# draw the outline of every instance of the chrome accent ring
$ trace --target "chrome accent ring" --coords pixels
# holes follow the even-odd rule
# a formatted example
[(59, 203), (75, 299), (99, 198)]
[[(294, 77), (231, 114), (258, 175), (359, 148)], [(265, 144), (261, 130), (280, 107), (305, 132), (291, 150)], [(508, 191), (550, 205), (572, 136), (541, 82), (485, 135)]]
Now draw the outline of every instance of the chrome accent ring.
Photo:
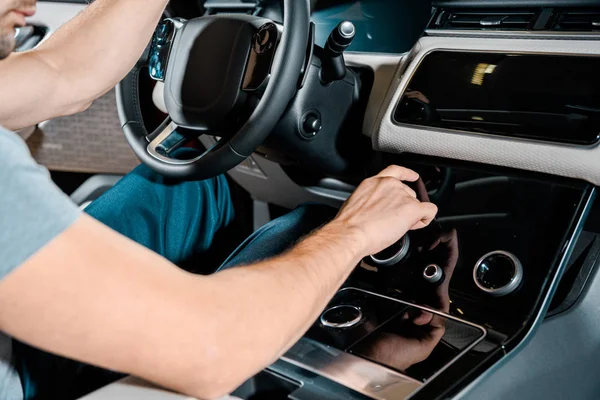
[(379, 259), (374, 256), (376, 255), (370, 255), (371, 260), (377, 264), (383, 266), (389, 266), (399, 262), (400, 261), (405, 258), (408, 253), (410, 246), (410, 240), (408, 235), (406, 235), (401, 239), (402, 241), (401, 246), (397, 253), (391, 257), (387, 259)]
[[(519, 259), (513, 254), (506, 251), (498, 250), (487, 253), (478, 260), (473, 270), (473, 279), (477, 287), (481, 290), (493, 296), (499, 297), (507, 295), (513, 292), (521, 283), (523, 276), (523, 268)], [(509, 258), (512, 262), (515, 268), (515, 271), (510, 281), (505, 285), (498, 288), (492, 289), (484, 287), (477, 279), (477, 272), (484, 260), (493, 255), (503, 255)]]
[(436, 264), (429, 264), (424, 268), (423, 273), (423, 277), (427, 282), (432, 283), (436, 283), (440, 281), (442, 279), (443, 275), (443, 271), (441, 267), (440, 267)]
[[(321, 324), (326, 327), (339, 329), (344, 328), (350, 328), (355, 326), (362, 321), (363, 317), (363, 312), (359, 307), (350, 305), (338, 305), (328, 309), (321, 314), (320, 320)], [(358, 316), (352, 320), (338, 323), (332, 322), (325, 319), (325, 316), (328, 312), (336, 310), (342, 308), (350, 308), (357, 312)]]

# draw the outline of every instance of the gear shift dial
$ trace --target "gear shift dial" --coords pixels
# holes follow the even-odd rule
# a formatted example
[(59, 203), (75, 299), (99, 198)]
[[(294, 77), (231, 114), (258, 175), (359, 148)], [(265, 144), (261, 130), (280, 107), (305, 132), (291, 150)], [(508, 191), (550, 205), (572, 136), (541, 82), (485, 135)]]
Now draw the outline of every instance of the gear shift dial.
[(356, 34), (356, 29), (353, 23), (348, 21), (343, 21), (330, 34), (325, 45), (323, 59), (323, 68), (321, 74), (321, 79), (325, 85), (334, 81), (341, 80), (346, 76), (346, 67), (343, 55), (344, 51), (352, 44)]
[(410, 246), (410, 240), (408, 234), (401, 238), (401, 239), (391, 246), (387, 248), (376, 254), (370, 256), (370, 259), (377, 264), (381, 266), (390, 266), (398, 263), (404, 260), (407, 256), (409, 252)]

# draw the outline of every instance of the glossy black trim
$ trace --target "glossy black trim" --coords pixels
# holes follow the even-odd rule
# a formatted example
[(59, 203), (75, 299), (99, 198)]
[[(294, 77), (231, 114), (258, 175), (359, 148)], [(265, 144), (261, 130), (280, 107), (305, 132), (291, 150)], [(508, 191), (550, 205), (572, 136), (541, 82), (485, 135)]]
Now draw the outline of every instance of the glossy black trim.
[[(530, 317), (517, 334), (502, 346), (482, 357), (475, 359), (473, 363), (462, 366), (455, 364), (453, 368), (447, 370), (438, 376), (433, 384), (424, 386), (411, 400), (426, 400), (438, 398), (448, 398), (454, 396), (483, 373), (490, 373), (489, 369), (495, 367), (504, 360), (511, 351), (524, 344), (531, 338), (546, 312), (553, 294), (556, 288), (587, 217), (596, 194), (595, 188), (588, 184), (580, 201), (577, 206), (577, 210), (571, 221), (570, 227), (563, 243), (555, 257), (550, 273), (550, 277), (541, 289), (541, 296), (536, 306), (534, 315)], [(463, 358), (462, 362), (469, 361)]]
[[(448, 398), (457, 393), (478, 377), (503, 362), (508, 353), (524, 345), (533, 335), (546, 314), (553, 293), (567, 264), (594, 194), (594, 188), (586, 182), (509, 168), (416, 155), (379, 153), (380, 157), (375, 168), (378, 170), (390, 164), (400, 164), (416, 170), (427, 182), (428, 193), (441, 209), (439, 224), (443, 231), (453, 227), (457, 227), (460, 253), (459, 263), (450, 279), (449, 315), (486, 327), (488, 334), (483, 342), (433, 379), (411, 398), (418, 399)], [(524, 286), (503, 298), (496, 299), (480, 295), (461, 284), (457, 285), (456, 280), (472, 280), (468, 273), (462, 274), (471, 263), (473, 249), (483, 255), (493, 239), (487, 231), (498, 231), (498, 239), (511, 241), (513, 233), (517, 235), (517, 243), (524, 248), (531, 246), (531, 254), (525, 257), (519, 252), (525, 271)], [(434, 304), (427, 295), (414, 297), (415, 293), (425, 293), (438, 289), (411, 277), (411, 272), (392, 282), (393, 275), (411, 268), (413, 261), (409, 260), (405, 263), (376, 271), (362, 268), (355, 271), (347, 284), (355, 287), (361, 283), (366, 290), (382, 293), (418, 304)], [(507, 220), (510, 230), (502, 232), (501, 223), (494, 223), (494, 218), (503, 219), (515, 212), (518, 217)], [(434, 229), (414, 241), (422, 246), (428, 242), (427, 236), (438, 231)], [(550, 227), (536, 227), (541, 218), (550, 221)], [(437, 195), (433, 190), (439, 183), (446, 194)], [(517, 227), (523, 223), (534, 228), (532, 232)], [(449, 184), (443, 184), (446, 170), (450, 171)], [(437, 171), (438, 182), (427, 171)], [(426, 255), (420, 262), (434, 262)], [(378, 285), (376, 276), (383, 272), (387, 275), (381, 277)], [(437, 258), (437, 262), (444, 268), (443, 258)], [(465, 300), (471, 303), (472, 307), (462, 306)], [(474, 241), (480, 232), (485, 237)], [(462, 203), (449, 208), (448, 203)], [(465, 229), (476, 233), (465, 235)], [(538, 257), (539, 251), (544, 251), (544, 257)], [(483, 222), (482, 228), (476, 227)]]
[(583, 146), (596, 145), (600, 140), (600, 79), (595, 71), (600, 70), (600, 57), (580, 55), (547, 54), (528, 52), (471, 51), (453, 50), (433, 50), (420, 59), (410, 79), (405, 92), (396, 106), (392, 118), (396, 125), (422, 126), (450, 133), (479, 134)]

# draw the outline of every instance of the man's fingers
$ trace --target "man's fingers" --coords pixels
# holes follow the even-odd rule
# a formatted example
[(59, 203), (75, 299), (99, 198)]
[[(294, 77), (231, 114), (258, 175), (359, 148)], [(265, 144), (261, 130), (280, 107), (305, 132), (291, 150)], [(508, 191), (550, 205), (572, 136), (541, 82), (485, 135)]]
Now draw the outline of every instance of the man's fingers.
[(403, 181), (415, 182), (419, 179), (419, 175), (416, 172), (406, 168), (395, 165), (390, 165), (385, 169), (375, 176), (380, 178), (385, 177), (391, 177)]
[(416, 222), (411, 229), (412, 230), (422, 229), (430, 224), (436, 216), (438, 209), (433, 203), (418, 203), (418, 211), (416, 214), (421, 218)]
[(416, 199), (417, 199), (417, 194), (413, 189), (406, 185), (403, 185), (403, 189), (412, 197)]

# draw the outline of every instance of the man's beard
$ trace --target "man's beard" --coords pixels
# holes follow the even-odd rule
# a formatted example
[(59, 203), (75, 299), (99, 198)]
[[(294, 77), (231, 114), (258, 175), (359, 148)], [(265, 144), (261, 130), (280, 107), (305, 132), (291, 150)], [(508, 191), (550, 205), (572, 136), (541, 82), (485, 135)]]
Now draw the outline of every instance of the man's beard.
[(14, 33), (13, 34), (7, 33), (3, 33), (1, 34), (0, 35), (0, 60), (6, 58), (14, 49), (15, 44)]

